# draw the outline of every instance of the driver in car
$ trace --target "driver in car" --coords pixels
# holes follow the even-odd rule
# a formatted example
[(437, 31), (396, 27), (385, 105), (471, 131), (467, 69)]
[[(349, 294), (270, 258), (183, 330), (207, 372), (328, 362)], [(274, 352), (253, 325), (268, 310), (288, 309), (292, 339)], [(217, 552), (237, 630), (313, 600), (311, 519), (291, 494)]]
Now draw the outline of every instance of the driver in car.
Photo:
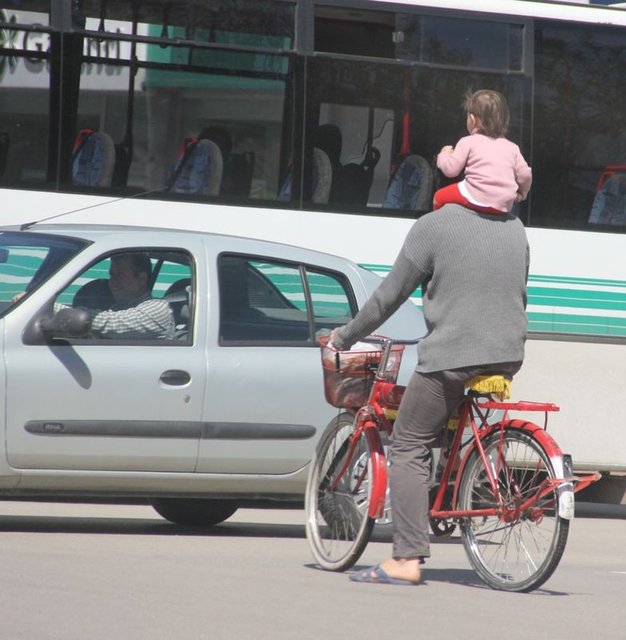
[(156, 340), (173, 340), (175, 336), (175, 323), (171, 308), (165, 300), (153, 298), (148, 290), (152, 268), (149, 257), (141, 252), (112, 255), (109, 273), (109, 287), (115, 303), (107, 310), (91, 310), (92, 317), (91, 332), (94, 336), (102, 338)]

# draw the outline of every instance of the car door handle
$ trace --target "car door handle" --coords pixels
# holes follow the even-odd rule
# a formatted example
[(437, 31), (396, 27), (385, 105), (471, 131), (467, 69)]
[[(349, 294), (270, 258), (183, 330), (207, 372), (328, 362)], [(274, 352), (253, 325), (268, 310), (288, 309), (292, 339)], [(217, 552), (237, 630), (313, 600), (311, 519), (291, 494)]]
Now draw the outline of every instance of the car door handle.
[(191, 381), (191, 376), (188, 372), (181, 370), (177, 370), (168, 370), (163, 372), (160, 377), (160, 381), (167, 385), (176, 386), (181, 386), (186, 384)]

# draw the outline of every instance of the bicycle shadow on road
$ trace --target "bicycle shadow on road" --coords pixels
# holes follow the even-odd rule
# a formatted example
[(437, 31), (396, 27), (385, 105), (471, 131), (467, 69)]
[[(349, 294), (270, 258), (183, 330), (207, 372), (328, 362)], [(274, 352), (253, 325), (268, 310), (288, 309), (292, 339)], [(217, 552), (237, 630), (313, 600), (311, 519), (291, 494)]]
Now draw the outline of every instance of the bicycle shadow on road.
[[(488, 588), (480, 579), (473, 570), (465, 568), (428, 568), (428, 561), (422, 569), (423, 573), (423, 584), (438, 582), (462, 585), (463, 586), (471, 586), (483, 588)], [(356, 573), (363, 570), (370, 568), (370, 565), (361, 562), (353, 566), (346, 574)], [(314, 564), (305, 565), (312, 569), (322, 570), (320, 567)]]
[[(484, 590), (491, 592), (497, 592), (482, 581), (472, 569), (425, 568), (423, 574), (425, 584), (439, 582), (443, 583), (456, 584), (462, 586), (467, 586)], [(524, 595), (531, 596), (567, 596), (571, 595), (570, 593), (548, 589), (541, 587)]]
[[(428, 561), (423, 570), (423, 584), (426, 585), (433, 583), (446, 583), (466, 587), (470, 587), (479, 589), (494, 593), (498, 591), (491, 588), (483, 582), (473, 570), (469, 568), (428, 568)], [(524, 595), (531, 596), (567, 596), (571, 595), (570, 593), (552, 590), (542, 587)], [(354, 566), (350, 572), (358, 572), (370, 566), (361, 563)], [(320, 569), (315, 565), (307, 565), (311, 568)]]

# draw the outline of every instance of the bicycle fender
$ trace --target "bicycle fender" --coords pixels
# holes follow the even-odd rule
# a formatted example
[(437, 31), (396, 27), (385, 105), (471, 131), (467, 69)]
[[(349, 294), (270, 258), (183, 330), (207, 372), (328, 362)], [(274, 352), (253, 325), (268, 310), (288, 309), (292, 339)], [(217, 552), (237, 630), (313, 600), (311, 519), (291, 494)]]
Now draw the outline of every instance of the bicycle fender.
[(383, 516), (385, 507), (387, 488), (387, 462), (383, 447), (377, 432), (372, 429), (366, 429), (365, 431), (371, 454), (370, 460), (371, 470), (371, 494), (370, 503), (368, 509), (368, 517), (377, 519)]
[[(503, 424), (505, 428), (509, 427), (518, 429), (524, 431), (538, 440), (548, 455), (551, 461), (558, 459), (560, 460), (559, 465), (554, 467), (557, 473), (564, 471), (562, 462), (563, 458), (563, 453), (559, 446), (549, 433), (545, 429), (534, 423), (519, 419), (510, 419)], [(490, 432), (498, 429), (500, 425), (496, 424), (490, 430)], [(565, 477), (562, 473), (559, 477)]]
[(574, 488), (572, 482), (568, 481), (573, 475), (570, 463), (566, 463), (564, 455), (561, 449), (549, 433), (541, 427), (533, 423), (517, 419), (508, 421), (504, 426), (509, 426), (523, 430), (533, 435), (540, 443), (546, 452), (550, 460), (554, 470), (556, 478), (563, 478), (565, 481), (558, 487), (557, 491), (559, 498), (559, 517), (569, 520), (574, 518), (575, 507)]
[[(511, 419), (504, 422), (504, 428), (513, 428), (525, 432), (535, 438), (544, 449), (553, 467), (556, 478), (563, 478), (564, 482), (558, 487), (559, 503), (559, 516), (568, 520), (574, 518), (574, 494), (572, 482), (565, 481), (571, 476), (571, 470), (566, 468), (563, 452), (553, 438), (545, 429), (534, 423), (519, 419)], [(474, 442), (463, 457), (456, 477), (461, 478), (469, 456), (476, 447)], [(481, 440), (500, 430), (501, 424), (497, 423), (481, 432)], [(453, 504), (457, 503), (458, 481), (454, 487)]]

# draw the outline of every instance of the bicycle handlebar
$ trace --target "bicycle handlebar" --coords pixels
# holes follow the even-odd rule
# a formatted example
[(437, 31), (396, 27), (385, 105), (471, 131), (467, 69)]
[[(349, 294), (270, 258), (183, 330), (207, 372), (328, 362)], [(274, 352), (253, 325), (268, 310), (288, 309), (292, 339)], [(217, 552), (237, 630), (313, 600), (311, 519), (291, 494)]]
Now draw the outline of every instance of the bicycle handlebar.
[(360, 342), (385, 345), (387, 344), (394, 345), (414, 345), (419, 343), (425, 336), (413, 339), (397, 339), (381, 336), (372, 335), (365, 338), (363, 338)]
[(380, 379), (381, 374), (386, 371), (393, 345), (400, 345), (404, 346), (418, 344), (422, 339), (422, 337), (408, 340), (396, 339), (383, 336), (370, 335), (360, 341), (362, 342), (381, 345), (382, 349), (382, 353), (380, 362), (376, 372), (376, 377)]

